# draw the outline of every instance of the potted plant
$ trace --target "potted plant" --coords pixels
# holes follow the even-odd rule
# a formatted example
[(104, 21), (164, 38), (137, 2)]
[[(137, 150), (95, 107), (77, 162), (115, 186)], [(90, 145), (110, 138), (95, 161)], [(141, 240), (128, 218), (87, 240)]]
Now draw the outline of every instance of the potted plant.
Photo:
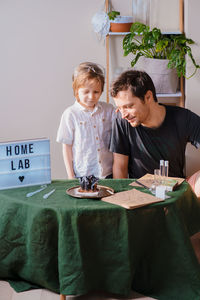
[[(197, 65), (189, 45), (194, 44), (194, 40), (186, 38), (184, 34), (162, 34), (159, 28), (153, 28), (152, 30), (146, 25), (139, 22), (136, 22), (131, 25), (130, 32), (123, 38), (123, 44), (124, 56), (127, 56), (131, 52), (134, 56), (130, 66), (134, 67), (137, 63), (137, 68), (145, 70), (152, 78), (156, 87), (157, 93), (172, 93), (176, 92), (178, 83), (178, 77), (183, 76), (187, 78), (193, 77), (200, 65)], [(188, 55), (194, 67), (194, 72), (188, 77), (186, 77), (186, 72), (185, 68), (186, 64), (185, 56)], [(156, 76), (157, 68), (161, 66), (161, 72), (160, 70)], [(160, 75), (165, 75), (162, 80)], [(160, 78), (162, 82), (157, 83)], [(152, 63), (156, 64), (153, 66), (150, 64)], [(169, 87), (171, 83), (173, 87)]]
[(129, 16), (120, 16), (120, 12), (114, 10), (107, 13), (103, 11), (98, 12), (93, 16), (92, 20), (92, 24), (94, 32), (99, 34), (101, 38), (105, 38), (109, 33), (109, 31), (116, 32), (129, 32), (130, 28), (133, 23), (133, 17)]
[(131, 16), (120, 16), (120, 12), (118, 11), (111, 11), (107, 13), (110, 21), (110, 31), (113, 32), (129, 32), (132, 24), (133, 24), (133, 17)]

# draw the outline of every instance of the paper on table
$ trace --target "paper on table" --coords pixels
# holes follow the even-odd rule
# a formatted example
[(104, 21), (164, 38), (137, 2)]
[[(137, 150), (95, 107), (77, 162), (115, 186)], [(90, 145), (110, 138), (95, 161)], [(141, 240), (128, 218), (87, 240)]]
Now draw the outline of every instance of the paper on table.
[(100, 200), (107, 202), (118, 205), (124, 207), (128, 209), (132, 209), (143, 206), (153, 203), (159, 202), (165, 200), (156, 197), (150, 194), (141, 192), (135, 189), (130, 190), (117, 193), (114, 194), (114, 195), (103, 198)]
[[(150, 174), (146, 174), (142, 177), (141, 177), (138, 179), (136, 180), (140, 182), (149, 188), (150, 188), (153, 183), (154, 179), (154, 175)], [(137, 182), (133, 182), (129, 184), (132, 186), (138, 186), (136, 187), (140, 186)]]
[[(148, 173), (146, 174), (142, 177), (137, 180), (149, 188), (152, 186), (154, 179), (154, 175), (152, 174), (148, 174)], [(176, 181), (175, 185), (179, 185), (185, 180), (184, 178), (172, 177), (167, 177), (167, 179)], [(133, 182), (129, 184), (132, 186), (140, 186), (140, 185), (136, 183), (138, 182)]]

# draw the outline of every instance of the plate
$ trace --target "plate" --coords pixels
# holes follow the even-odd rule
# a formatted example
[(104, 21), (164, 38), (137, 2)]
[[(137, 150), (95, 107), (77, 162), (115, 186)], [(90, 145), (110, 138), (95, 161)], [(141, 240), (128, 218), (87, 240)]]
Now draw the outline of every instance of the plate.
[(77, 193), (77, 192), (80, 187), (81, 186), (77, 186), (67, 189), (66, 192), (69, 195), (76, 198), (84, 198), (95, 199), (99, 199), (104, 197), (111, 196), (113, 193), (114, 195), (114, 190), (112, 188), (105, 186), (97, 185), (97, 187), (99, 190), (98, 194), (94, 195), (88, 195), (88, 193)]

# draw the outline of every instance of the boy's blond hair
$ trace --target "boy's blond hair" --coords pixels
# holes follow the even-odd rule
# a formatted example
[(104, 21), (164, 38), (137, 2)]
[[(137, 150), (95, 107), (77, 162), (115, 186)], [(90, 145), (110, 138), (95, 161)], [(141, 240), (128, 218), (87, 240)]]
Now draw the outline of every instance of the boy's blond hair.
[(76, 68), (72, 77), (73, 82), (72, 85), (75, 97), (77, 96), (79, 88), (84, 86), (87, 81), (95, 79), (100, 82), (102, 92), (103, 92), (105, 80), (104, 76), (104, 72), (103, 67), (100, 66), (100, 65), (90, 62), (86, 62), (82, 63)]

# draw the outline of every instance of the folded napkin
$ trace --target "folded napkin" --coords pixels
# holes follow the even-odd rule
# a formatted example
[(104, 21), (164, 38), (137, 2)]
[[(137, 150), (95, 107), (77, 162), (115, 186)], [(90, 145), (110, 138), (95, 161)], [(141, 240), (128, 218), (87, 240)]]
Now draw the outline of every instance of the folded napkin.
[[(137, 180), (139, 182), (143, 184), (149, 188), (151, 187), (154, 181), (154, 175), (152, 174), (148, 174), (148, 173), (146, 174), (142, 177)], [(167, 182), (168, 180), (170, 185), (170, 181), (174, 181), (174, 187), (181, 184), (185, 179), (184, 178), (172, 177), (167, 177), (166, 180)], [(132, 186), (138, 186), (136, 187), (140, 186), (137, 182), (133, 182), (129, 184)]]
[(159, 202), (165, 200), (156, 197), (150, 194), (141, 192), (141, 191), (134, 189), (117, 193), (114, 194), (114, 195), (102, 198), (101, 200), (107, 202), (118, 205), (124, 207), (128, 209), (132, 209), (143, 206), (153, 203)]

